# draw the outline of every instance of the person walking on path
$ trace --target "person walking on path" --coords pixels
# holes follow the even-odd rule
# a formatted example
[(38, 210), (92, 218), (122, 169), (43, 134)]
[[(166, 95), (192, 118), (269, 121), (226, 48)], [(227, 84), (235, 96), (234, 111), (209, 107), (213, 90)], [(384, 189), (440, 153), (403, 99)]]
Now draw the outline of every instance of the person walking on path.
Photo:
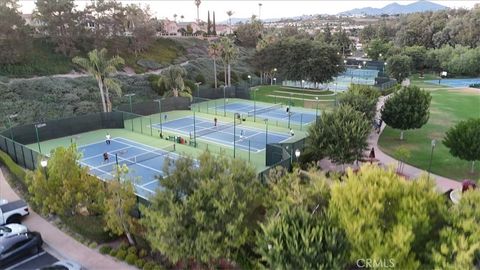
[(375, 158), (375, 151), (373, 147), (372, 147), (369, 155), (370, 163), (371, 165), (372, 163)]

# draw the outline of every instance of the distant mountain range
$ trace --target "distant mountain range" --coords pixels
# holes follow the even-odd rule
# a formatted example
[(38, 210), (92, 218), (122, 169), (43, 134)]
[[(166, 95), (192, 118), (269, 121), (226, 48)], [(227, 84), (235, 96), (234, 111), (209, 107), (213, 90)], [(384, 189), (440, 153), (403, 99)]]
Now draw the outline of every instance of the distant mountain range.
[(370, 7), (362, 8), (358, 8), (342, 12), (338, 14), (340, 15), (374, 15), (372, 16), (385, 14), (389, 15), (414, 13), (418, 12), (435, 11), (446, 9), (449, 7), (427, 1), (419, 1), (414, 3), (406, 5), (402, 5), (397, 3), (393, 3), (386, 6), (382, 8), (374, 8)]

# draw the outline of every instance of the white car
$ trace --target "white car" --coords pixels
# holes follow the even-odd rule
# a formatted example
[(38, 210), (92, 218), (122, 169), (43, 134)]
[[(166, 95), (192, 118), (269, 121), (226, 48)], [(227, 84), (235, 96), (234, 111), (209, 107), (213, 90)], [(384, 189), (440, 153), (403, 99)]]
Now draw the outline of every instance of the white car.
[(28, 230), (29, 229), (25, 226), (20, 224), (11, 223), (13, 224), (9, 224), (0, 226), (0, 237), (8, 237), (9, 235), (13, 235), (22, 233), (26, 233)]
[(50, 267), (46, 269), (65, 270), (81, 270), (83, 269), (81, 265), (73, 261), (69, 260), (61, 260), (55, 263)]

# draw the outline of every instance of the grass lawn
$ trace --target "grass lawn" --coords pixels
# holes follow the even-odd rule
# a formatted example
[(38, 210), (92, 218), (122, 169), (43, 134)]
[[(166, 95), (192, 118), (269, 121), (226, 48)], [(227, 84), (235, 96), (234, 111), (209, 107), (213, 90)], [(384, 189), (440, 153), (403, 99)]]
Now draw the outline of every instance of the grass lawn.
[(416, 130), (410, 130), (405, 132), (403, 142), (399, 140), (400, 131), (387, 127), (382, 134), (379, 140), (379, 144), (382, 150), (391, 156), (396, 157), (395, 151), (399, 146), (403, 146), (411, 151), (411, 156), (407, 161), (408, 164), (424, 169), (428, 169), (431, 150), (431, 140), (435, 139), (437, 143), (434, 151), (432, 165), (432, 172), (452, 179), (460, 180), (468, 178), (476, 180), (480, 178), (480, 169), (477, 162), (476, 170), (474, 175), (469, 173), (471, 163), (451, 156), (448, 150), (441, 142), (446, 131), (458, 121), (480, 116), (480, 94), (462, 92), (449, 89), (451, 90), (437, 90), (431, 92), (432, 98), (430, 113), (430, 119), (427, 124), (420, 129)]
[(255, 100), (260, 101), (277, 104), (277, 103), (290, 104), (294, 106), (316, 109), (317, 101), (316, 97), (318, 97), (319, 107), (320, 110), (330, 110), (333, 108), (335, 99), (335, 93), (331, 91), (319, 90), (310, 90), (306, 89), (304, 90), (296, 88), (286, 87), (279, 85), (275, 85), (271, 86), (259, 86), (254, 88), (258, 89), (255, 93), (255, 97), (253, 97), (253, 90), (252, 93), (252, 99), (255, 98)]

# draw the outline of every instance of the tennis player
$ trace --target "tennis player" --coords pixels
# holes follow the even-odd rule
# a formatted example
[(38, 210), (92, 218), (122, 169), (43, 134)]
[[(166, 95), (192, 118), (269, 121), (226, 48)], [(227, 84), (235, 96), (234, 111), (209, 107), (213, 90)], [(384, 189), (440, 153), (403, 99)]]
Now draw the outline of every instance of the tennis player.
[(214, 121), (214, 126), (216, 127), (217, 126), (217, 122), (218, 120), (215, 116)]
[(294, 132), (293, 129), (290, 129), (290, 136), (294, 137), (292, 136), (294, 136)]
[(109, 145), (111, 144), (111, 136), (108, 132), (106, 135), (106, 144)]
[(289, 114), (290, 112), (290, 108), (288, 104), (286, 107), (286, 114)]
[(103, 155), (103, 162), (108, 162), (109, 160), (109, 156), (107, 152), (106, 151)]
[(244, 130), (241, 130), (240, 133), (240, 139), (243, 139), (244, 137)]

